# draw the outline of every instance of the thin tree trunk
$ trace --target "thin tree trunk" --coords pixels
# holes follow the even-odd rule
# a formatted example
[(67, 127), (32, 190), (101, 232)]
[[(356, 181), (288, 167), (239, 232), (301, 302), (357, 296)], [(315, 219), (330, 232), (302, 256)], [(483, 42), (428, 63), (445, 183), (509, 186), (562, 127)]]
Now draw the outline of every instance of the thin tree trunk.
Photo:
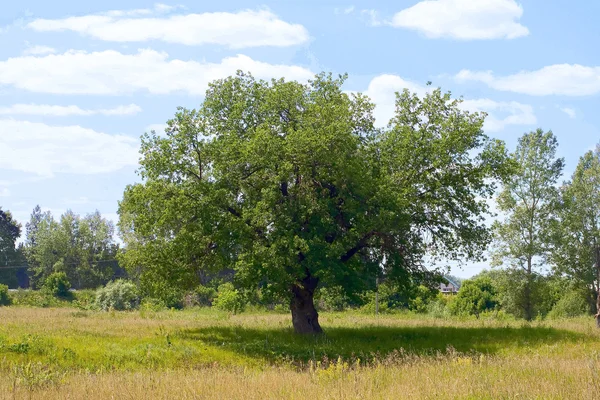
[(528, 260), (526, 276), (525, 289), (524, 295), (525, 299), (525, 319), (530, 322), (533, 318), (532, 292), (532, 260), (530, 257)]
[(323, 332), (318, 320), (318, 313), (314, 305), (314, 292), (318, 283), (318, 278), (307, 276), (300, 283), (293, 285), (291, 289), (292, 295), (290, 306), (292, 317), (292, 321), (295, 332), (299, 334), (319, 334)]
[[(600, 288), (600, 247), (596, 246), (595, 253), (596, 262), (595, 262), (597, 278), (597, 284)], [(596, 325), (600, 330), (600, 290), (597, 291), (596, 306), (596, 312), (595, 317), (596, 321)]]

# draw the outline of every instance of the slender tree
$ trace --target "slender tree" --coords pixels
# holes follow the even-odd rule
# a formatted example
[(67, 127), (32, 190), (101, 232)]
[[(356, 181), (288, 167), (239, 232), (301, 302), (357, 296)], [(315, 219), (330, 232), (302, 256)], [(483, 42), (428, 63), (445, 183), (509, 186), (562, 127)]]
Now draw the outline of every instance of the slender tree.
[(497, 200), (498, 208), (505, 216), (504, 220), (494, 224), (496, 244), (493, 254), (493, 260), (496, 265), (506, 263), (511, 267), (522, 270), (524, 274), (523, 291), (523, 309), (525, 318), (530, 321), (534, 316), (535, 272), (548, 255), (551, 222), (558, 205), (558, 189), (556, 185), (562, 173), (565, 160), (556, 157), (558, 142), (552, 132), (544, 132), (539, 129), (521, 137), (512, 158), (517, 166), (517, 171), (505, 184)]
[(502, 143), (489, 139), (482, 133), (483, 115), (461, 111), (458, 101), (436, 89), (422, 99), (406, 91), (398, 95), (395, 115), (386, 130), (373, 128), (372, 104), (364, 95), (348, 95), (341, 90), (345, 78), (335, 79), (323, 73), (307, 84), (275, 80), (269, 83), (243, 73), (212, 83), (199, 110), (180, 109), (169, 123), (166, 135), (149, 134), (142, 138), (140, 171), (144, 182), (127, 187), (120, 208), (120, 226), (126, 246), (123, 259), (130, 269), (141, 271), (141, 285), (149, 290), (196, 285), (198, 271), (234, 266), (236, 284), (287, 296), (296, 333), (321, 333), (313, 298), (319, 285), (338, 286), (351, 292), (372, 284), (382, 268), (387, 278), (401, 283), (427, 279), (433, 276), (423, 265), (424, 253), (456, 259), (479, 259), (490, 238), (483, 217), (488, 210), (486, 201), (494, 192), (493, 180), (506, 172), (506, 154)]
[(595, 314), (597, 325), (600, 329), (600, 192), (600, 146), (594, 151), (589, 151), (582, 157), (570, 181), (564, 184), (561, 191), (562, 203), (555, 226), (554, 247), (552, 253), (552, 260), (558, 273), (566, 275), (575, 281), (585, 286), (594, 300), (592, 304)]

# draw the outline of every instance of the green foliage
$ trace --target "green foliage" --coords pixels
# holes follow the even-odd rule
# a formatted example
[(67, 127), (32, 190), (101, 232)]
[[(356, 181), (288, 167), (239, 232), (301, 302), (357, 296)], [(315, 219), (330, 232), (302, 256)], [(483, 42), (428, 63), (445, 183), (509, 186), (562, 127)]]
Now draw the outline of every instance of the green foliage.
[(64, 272), (75, 289), (94, 288), (107, 282), (120, 272), (118, 265), (115, 259), (118, 248), (113, 239), (114, 229), (113, 223), (103, 218), (98, 211), (87, 215), (83, 218), (69, 210), (56, 221), (50, 212), (42, 213), (38, 205), (32, 212), (30, 221), (27, 225), (26, 241), (24, 250), (29, 266), (33, 286), (39, 288), (51, 272)]
[(14, 267), (23, 265), (21, 252), (16, 248), (16, 242), (21, 233), (21, 226), (13, 217), (9, 211), (4, 211), (0, 206), (0, 284), (4, 284), (12, 288), (18, 287), (17, 271)]
[(194, 291), (198, 298), (199, 305), (204, 306), (211, 306), (214, 300), (217, 295), (217, 290), (209, 286), (199, 285)]
[(197, 270), (211, 272), (233, 267), (238, 284), (247, 289), (262, 287), (283, 297), (302, 292), (291, 288), (304, 288), (310, 297), (316, 288), (342, 286), (349, 295), (371, 289), (383, 263), (384, 275), (393, 281), (432, 280), (436, 275), (422, 267), (425, 254), (452, 259), (480, 259), (491, 237), (482, 217), (490, 211), (486, 201), (495, 191), (494, 181), (508, 173), (504, 144), (486, 137), (482, 130), (485, 115), (462, 111), (459, 101), (436, 89), (421, 98), (405, 90), (396, 97), (396, 112), (387, 129), (374, 127), (373, 105), (365, 95), (349, 95), (341, 88), (346, 78), (320, 74), (307, 84), (277, 80), (264, 82), (242, 72), (233, 77), (212, 82), (199, 110), (179, 109), (164, 134), (151, 133), (142, 137), (140, 168), (142, 183), (128, 186), (119, 207), (121, 233), (127, 247), (121, 258), (130, 271), (140, 271), (140, 283), (145, 288), (163, 281), (186, 292), (199, 284)]
[(9, 296), (8, 286), (3, 284), (0, 284), (0, 306), (7, 306), (11, 304), (11, 299)]
[(419, 285), (411, 295), (409, 299), (409, 304), (408, 308), (412, 311), (419, 313), (424, 313), (428, 311), (428, 307), (431, 301), (435, 299), (438, 294), (438, 290), (433, 290), (423, 285)]
[(449, 305), (450, 311), (456, 315), (474, 315), (478, 318), (481, 313), (492, 310), (497, 306), (496, 294), (491, 279), (483, 277), (464, 281), (458, 293)]
[(516, 150), (511, 157), (517, 168), (515, 174), (505, 181), (503, 189), (497, 201), (499, 210), (507, 215), (506, 219), (494, 223), (496, 243), (493, 253), (494, 265), (506, 264), (525, 273), (525, 277), (519, 281), (523, 299), (519, 303), (523, 309), (522, 314), (529, 321), (535, 316), (534, 304), (535, 278), (536, 269), (547, 256), (552, 234), (552, 221), (559, 205), (558, 189), (556, 185), (564, 167), (564, 159), (556, 157), (558, 142), (552, 133), (539, 130), (521, 136)]
[(567, 292), (566, 292), (554, 306), (548, 314), (548, 318), (563, 318), (574, 317), (589, 314), (589, 304), (587, 300), (587, 293), (583, 292), (580, 290), (572, 290)]
[(320, 288), (318, 294), (315, 296), (318, 307), (319, 310), (328, 311), (342, 311), (350, 306), (350, 301), (342, 287), (338, 286), (332, 287), (326, 287)]
[(435, 298), (430, 301), (427, 306), (427, 314), (435, 318), (448, 318), (452, 315), (449, 306), (448, 306), (454, 297), (440, 293), (438, 293)]
[(178, 286), (173, 284), (168, 280), (155, 280), (143, 279), (140, 283), (140, 292), (142, 298), (151, 298), (161, 303), (167, 308), (172, 308), (179, 309), (183, 308), (184, 297), (186, 293), (184, 289), (187, 285)]
[[(553, 245), (550, 259), (554, 265), (556, 273), (568, 276), (572, 282), (577, 284), (578, 290), (587, 292), (591, 295), (589, 288), (597, 286), (597, 278), (600, 272), (600, 145), (595, 150), (587, 152), (580, 160), (570, 181), (565, 183), (561, 188), (561, 206), (553, 226)], [(596, 312), (600, 304), (600, 293), (596, 293), (597, 299)]]
[[(497, 294), (497, 299), (501, 309), (517, 318), (526, 318), (525, 312), (527, 303), (529, 302), (532, 314), (537, 317), (545, 317), (559, 300), (565, 291), (570, 289), (572, 282), (555, 276), (545, 276), (538, 274), (527, 275), (526, 271), (515, 269), (485, 271), (477, 276), (490, 279)], [(529, 299), (525, 295), (527, 287), (529, 291)]]
[(131, 310), (137, 308), (139, 305), (139, 297), (137, 287), (131, 282), (119, 280), (109, 282), (104, 288), (99, 288), (96, 292), (96, 304), (97, 308), (105, 311), (112, 310)]
[(246, 301), (244, 297), (233, 285), (234, 284), (228, 282), (223, 284), (218, 287), (217, 294), (213, 301), (213, 306), (217, 309), (230, 312), (236, 314), (244, 311), (246, 305)]
[(46, 278), (43, 285), (43, 289), (47, 292), (56, 297), (60, 297), (65, 298), (71, 297), (71, 285), (65, 272), (54, 272), (49, 275)]

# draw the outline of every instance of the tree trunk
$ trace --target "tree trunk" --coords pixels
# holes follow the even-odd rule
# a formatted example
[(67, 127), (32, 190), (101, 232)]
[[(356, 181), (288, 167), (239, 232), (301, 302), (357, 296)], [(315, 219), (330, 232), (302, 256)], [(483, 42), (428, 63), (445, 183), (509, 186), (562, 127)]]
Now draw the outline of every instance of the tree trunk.
[(525, 288), (524, 293), (524, 297), (525, 319), (530, 322), (533, 318), (532, 290), (532, 259), (529, 257), (527, 266)]
[(318, 321), (318, 314), (314, 305), (314, 292), (318, 283), (318, 278), (308, 276), (298, 284), (293, 285), (291, 289), (292, 295), (290, 306), (292, 317), (292, 321), (295, 332), (299, 334), (319, 334), (323, 332)]
[(600, 247), (596, 245), (595, 251), (595, 255), (596, 261), (595, 265), (596, 269), (596, 282), (598, 290), (597, 289), (596, 304), (596, 315), (593, 316), (596, 318), (596, 328), (600, 328)]

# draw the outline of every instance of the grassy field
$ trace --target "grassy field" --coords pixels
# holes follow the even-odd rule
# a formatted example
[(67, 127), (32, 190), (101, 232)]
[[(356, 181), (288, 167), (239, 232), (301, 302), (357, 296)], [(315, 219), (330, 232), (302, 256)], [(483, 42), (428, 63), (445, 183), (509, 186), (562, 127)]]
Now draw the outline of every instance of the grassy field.
[(409, 315), (371, 316), (348, 313), (323, 313), (321, 319), (326, 335), (319, 337), (300, 337), (292, 334), (290, 316), (283, 314), (245, 314), (233, 316), (206, 309), (182, 311), (101, 313), (62, 308), (0, 307), (0, 398), (69, 399), (188, 399), (223, 398), (246, 399), (286, 398), (299, 399), (383, 399), (416, 398), (446, 399), (551, 398), (587, 399), (600, 398), (600, 333), (595, 330), (593, 318), (530, 323), (490, 320), (443, 320)]

